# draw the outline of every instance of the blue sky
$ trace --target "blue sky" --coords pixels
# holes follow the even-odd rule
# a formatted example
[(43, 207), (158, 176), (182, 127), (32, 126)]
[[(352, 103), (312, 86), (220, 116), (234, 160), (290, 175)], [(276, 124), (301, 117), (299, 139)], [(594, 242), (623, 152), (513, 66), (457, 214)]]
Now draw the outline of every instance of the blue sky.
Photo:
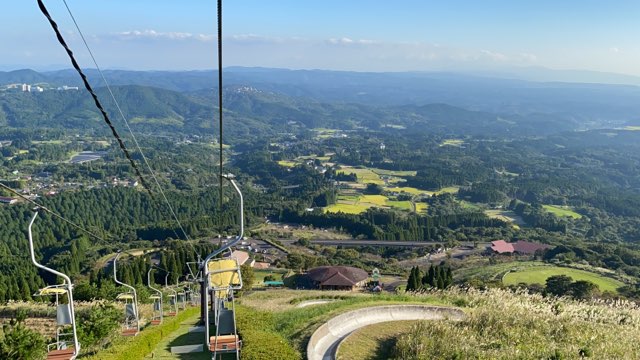
[[(496, 70), (523, 67), (545, 67), (555, 69), (580, 69), (640, 75), (640, 1), (548, 0), (449, 0), (445, 1), (311, 0), (228, 0), (223, 4), (224, 25), (225, 65), (374, 71), (437, 70)], [(181, 1), (153, 0), (67, 0), (102, 67), (134, 69), (210, 69), (215, 67), (215, 1), (189, 0)], [(68, 67), (68, 63), (35, 1), (6, 1), (0, 14), (0, 69), (31, 67), (40, 69)], [(91, 65), (61, 0), (47, 0), (47, 4), (84, 66)]]

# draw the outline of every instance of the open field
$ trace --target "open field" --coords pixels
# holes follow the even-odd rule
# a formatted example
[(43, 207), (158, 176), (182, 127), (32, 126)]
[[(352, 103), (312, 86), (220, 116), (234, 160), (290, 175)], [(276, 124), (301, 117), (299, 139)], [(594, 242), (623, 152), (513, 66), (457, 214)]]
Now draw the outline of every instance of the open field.
[(329, 206), (325, 208), (325, 212), (335, 213), (342, 212), (348, 214), (359, 214), (366, 211), (367, 209), (371, 207), (360, 203), (356, 204), (352, 204), (338, 203)]
[(412, 187), (399, 187), (395, 186), (397, 187), (389, 187), (385, 188), (385, 190), (393, 192), (405, 192), (412, 195), (423, 195), (421, 194), (427, 195), (431, 195), (434, 193), (431, 191), (423, 190)]
[(374, 168), (370, 169), (377, 174), (381, 175), (394, 176), (400, 177), (405, 176), (416, 176), (417, 172), (415, 171), (410, 171), (390, 170)]
[(295, 167), (298, 163), (294, 162), (296, 161), (285, 160), (281, 160), (277, 162), (280, 166), (289, 167)]
[(354, 173), (357, 177), (358, 183), (364, 183), (362, 184), (372, 183), (382, 185), (384, 184), (384, 182), (379, 175), (372, 170), (368, 168), (358, 168), (347, 166), (342, 166), (341, 170), (337, 170), (337, 173), (342, 173), (349, 174)]
[(484, 212), (489, 218), (493, 218), (512, 223), (518, 226), (526, 225), (523, 219), (512, 211), (508, 210), (485, 210)]
[(384, 360), (392, 357), (393, 345), (395, 338), (410, 331), (412, 326), (418, 323), (418, 321), (390, 321), (367, 326), (356, 331), (349, 335), (340, 345), (336, 360), (349, 360), (353, 359), (370, 360)]
[(575, 219), (579, 219), (582, 218), (582, 215), (573, 211), (570, 207), (551, 205), (543, 205), (543, 208), (547, 211), (552, 213), (557, 216), (562, 217), (570, 217)]
[(415, 205), (415, 211), (418, 213), (426, 213), (428, 208), (428, 204), (426, 203), (420, 202), (416, 202)]
[(485, 282), (493, 282), (498, 283), (504, 281), (504, 285), (510, 285), (522, 282), (527, 283), (535, 283), (544, 284), (546, 279), (550, 276), (557, 275), (566, 275), (571, 276), (574, 280), (586, 280), (594, 282), (600, 287), (601, 291), (610, 291), (615, 292), (618, 287), (624, 285), (622, 282), (611, 277), (613, 274), (609, 271), (591, 267), (585, 266), (580, 269), (565, 267), (551, 266), (539, 261), (507, 261), (492, 265), (489, 264), (487, 259), (482, 258), (473, 263), (468, 264), (471, 266), (454, 271), (454, 277), (455, 281), (466, 282), (475, 279)]
[(389, 206), (405, 210), (412, 210), (413, 212), (413, 206), (411, 202), (412, 201), (388, 201), (385, 203)]
[(442, 146), (454, 146), (459, 147), (463, 145), (465, 143), (464, 140), (456, 139), (446, 139), (439, 145)]
[(563, 267), (551, 266), (534, 266), (522, 270), (510, 272), (503, 277), (503, 281), (505, 285), (511, 285), (521, 283), (531, 284), (536, 283), (544, 285), (547, 278), (558, 275), (566, 275), (571, 277), (574, 281), (581, 280), (589, 281), (597, 285), (601, 291), (605, 291), (616, 292), (618, 288), (624, 285), (622, 282), (599, 274), (582, 270)]
[(413, 208), (410, 201), (392, 201), (387, 197), (383, 195), (355, 195), (350, 193), (349, 195), (339, 195), (338, 202), (325, 208), (325, 212), (340, 212), (354, 214), (358, 214), (363, 212), (372, 207), (378, 207), (382, 208), (393, 207), (400, 209), (412, 210)]

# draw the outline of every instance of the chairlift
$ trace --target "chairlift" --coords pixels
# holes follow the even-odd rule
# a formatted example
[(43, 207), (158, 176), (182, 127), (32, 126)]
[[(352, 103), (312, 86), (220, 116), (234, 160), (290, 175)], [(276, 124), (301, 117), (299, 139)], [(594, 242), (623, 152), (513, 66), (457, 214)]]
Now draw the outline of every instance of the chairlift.
[[(240, 199), (240, 233), (235, 239), (208, 255), (202, 264), (203, 284), (206, 288), (203, 292), (203, 320), (205, 328), (205, 345), (213, 354), (214, 359), (218, 353), (235, 353), (239, 360), (239, 352), (242, 344), (237, 333), (235, 314), (234, 292), (242, 288), (242, 280), (240, 266), (235, 258), (225, 258), (213, 259), (218, 255), (229, 249), (243, 239), (244, 231), (243, 196), (239, 188), (233, 179), (233, 175), (229, 174), (223, 177), (231, 182)], [(213, 323), (215, 327), (215, 336), (210, 335), (210, 310), (214, 314)]]
[(152, 316), (151, 321), (151, 325), (159, 325), (162, 323), (163, 315), (163, 296), (162, 292), (158, 289), (154, 288), (152, 285), (151, 276), (151, 272), (154, 270), (152, 266), (148, 272), (148, 287), (158, 295), (151, 295), (150, 298), (153, 302)]
[(177, 316), (178, 312), (177, 297), (177, 292), (168, 285), (168, 279), (170, 272), (167, 272), (166, 276), (165, 277), (165, 288), (170, 292), (168, 296), (169, 300), (169, 311), (166, 316)]
[(118, 252), (113, 262), (114, 275), (114, 279), (116, 283), (125, 287), (128, 288), (128, 291), (117, 295), (116, 300), (120, 300), (124, 302), (124, 317), (122, 335), (125, 336), (136, 336), (139, 332), (140, 329), (139, 324), (139, 319), (137, 295), (135, 288), (118, 280), (117, 275), (117, 259), (121, 256), (121, 252)]
[[(38, 214), (39, 209), (35, 209), (35, 213), (31, 220), (28, 228), (29, 246), (31, 259), (35, 266), (45, 271), (60, 277), (64, 280), (62, 284), (52, 285), (39, 290), (35, 295), (38, 296), (54, 296), (57, 311), (56, 322), (56, 342), (47, 345), (47, 360), (72, 360), (77, 358), (80, 350), (80, 345), (78, 341), (75, 317), (75, 312), (73, 298), (73, 285), (70, 278), (65, 274), (47, 267), (41, 264), (36, 261), (32, 231), (33, 224)], [(66, 294), (67, 303), (60, 302)], [(71, 332), (67, 329), (70, 324)]]

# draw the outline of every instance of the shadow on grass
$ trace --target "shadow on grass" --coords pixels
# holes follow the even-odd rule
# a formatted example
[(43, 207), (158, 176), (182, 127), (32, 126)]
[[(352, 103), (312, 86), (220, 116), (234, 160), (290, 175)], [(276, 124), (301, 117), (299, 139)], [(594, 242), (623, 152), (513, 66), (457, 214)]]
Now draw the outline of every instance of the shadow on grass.
[(393, 352), (396, 345), (397, 339), (395, 336), (390, 338), (384, 339), (378, 342), (375, 353), (377, 355), (369, 360), (384, 360), (392, 358)]

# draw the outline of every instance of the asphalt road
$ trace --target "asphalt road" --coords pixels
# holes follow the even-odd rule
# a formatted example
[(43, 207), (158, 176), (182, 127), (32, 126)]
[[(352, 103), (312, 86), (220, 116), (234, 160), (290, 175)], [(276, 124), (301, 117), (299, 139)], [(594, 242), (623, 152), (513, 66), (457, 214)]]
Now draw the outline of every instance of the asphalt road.
[[(423, 247), (437, 245), (441, 245), (441, 242), (417, 241), (394, 241), (372, 240), (343, 239), (339, 240), (331, 239), (315, 239), (309, 241), (313, 244), (332, 246), (383, 246), (387, 247), (391, 246), (404, 247)], [(298, 240), (279, 240), (285, 245), (289, 245)], [(459, 246), (469, 246), (473, 247), (475, 243), (469, 242), (461, 242)], [(488, 246), (490, 243), (478, 243), (479, 246)]]

